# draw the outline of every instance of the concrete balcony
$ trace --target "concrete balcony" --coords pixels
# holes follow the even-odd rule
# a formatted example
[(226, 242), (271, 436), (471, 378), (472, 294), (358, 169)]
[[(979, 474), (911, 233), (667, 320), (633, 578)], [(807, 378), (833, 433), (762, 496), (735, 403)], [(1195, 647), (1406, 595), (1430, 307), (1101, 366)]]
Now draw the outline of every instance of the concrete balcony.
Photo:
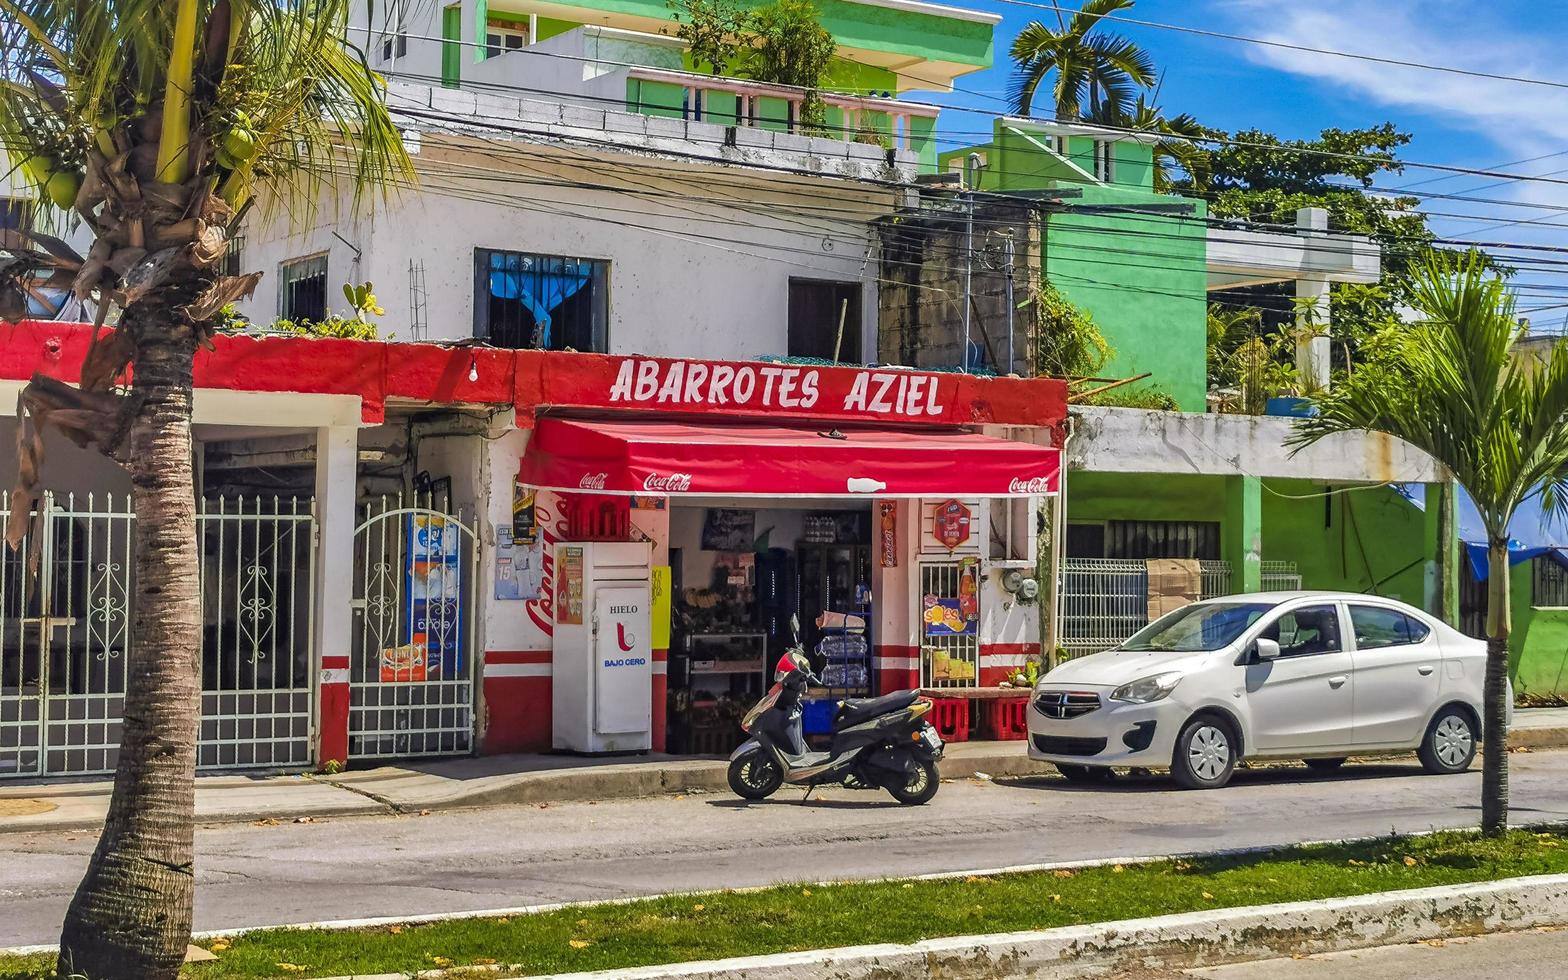
[[(463, 69), (463, 88), (516, 94), (519, 98), (569, 104), (607, 113), (622, 112), (712, 126), (716, 133), (728, 128), (756, 130), (762, 141), (804, 149), (803, 139), (828, 139), (856, 147), (856, 156), (881, 158), (892, 166), (930, 170), (936, 165), (935, 107), (889, 98), (822, 91), (819, 97), (825, 106), (825, 126), (809, 129), (801, 124), (802, 91), (793, 88), (740, 79), (699, 74), (684, 70), (685, 43), (667, 36), (606, 27), (583, 26), (518, 49), (491, 55)], [(758, 143), (757, 136), (744, 136), (742, 142)]]

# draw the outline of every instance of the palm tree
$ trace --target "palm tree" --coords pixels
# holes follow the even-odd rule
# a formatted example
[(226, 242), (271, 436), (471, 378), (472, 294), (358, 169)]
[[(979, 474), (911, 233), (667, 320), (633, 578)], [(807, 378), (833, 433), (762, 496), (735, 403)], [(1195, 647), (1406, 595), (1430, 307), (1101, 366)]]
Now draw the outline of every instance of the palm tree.
[[(14, 547), (24, 534), (38, 490), (43, 424), (50, 421), (81, 445), (93, 445), (129, 469), (138, 527), (133, 561), (136, 592), (121, 747), (106, 825), (62, 927), (61, 974), (109, 978), (174, 978), (190, 936), (193, 883), (194, 772), (200, 701), (198, 578), (190, 431), (193, 358), (213, 331), (212, 315), (254, 288), (260, 275), (224, 276), (219, 268), (237, 224), (255, 199), (305, 211), (333, 183), (347, 178), (357, 193), (412, 176), (412, 167), (382, 100), (382, 83), (345, 39), (349, 0), (0, 0), (0, 144), (52, 201), (90, 229), (94, 242), (84, 257), (49, 235), (27, 234), (8, 264), (96, 301), (99, 315), (77, 388), (37, 375), (21, 395), (19, 478), (7, 537)], [(99, 335), (110, 304), (122, 310), (115, 330)]]
[(1087, 107), (1091, 113), (1106, 103), (1125, 111), (1131, 106), (1136, 88), (1152, 85), (1156, 71), (1152, 57), (1124, 36), (1095, 31), (1103, 17), (1133, 7), (1135, 0), (1088, 0), (1068, 20), (1058, 6), (1055, 31), (1038, 21), (1030, 22), (1013, 41), (1010, 53), (1014, 66), (1011, 100), (1014, 113), (1029, 116), (1037, 88), (1054, 69), (1056, 75), (1053, 90), (1056, 118), (1063, 120), (1077, 120)]
[(1433, 253), (1417, 269), (1411, 285), (1411, 305), (1421, 317), (1418, 323), (1385, 333), (1375, 356), (1318, 401), (1320, 415), (1302, 420), (1292, 442), (1300, 447), (1342, 430), (1372, 430), (1395, 436), (1432, 455), (1468, 491), (1480, 513), (1488, 539), (1487, 659), (1484, 686), (1482, 828), (1491, 835), (1507, 829), (1508, 788), (1507, 735), (1510, 597), (1507, 526), (1517, 506), (1537, 492), (1552, 506), (1562, 506), (1568, 486), (1568, 342), (1559, 342), (1542, 362), (1519, 360), (1513, 348), (1524, 331), (1504, 282), (1488, 272), (1481, 255)]

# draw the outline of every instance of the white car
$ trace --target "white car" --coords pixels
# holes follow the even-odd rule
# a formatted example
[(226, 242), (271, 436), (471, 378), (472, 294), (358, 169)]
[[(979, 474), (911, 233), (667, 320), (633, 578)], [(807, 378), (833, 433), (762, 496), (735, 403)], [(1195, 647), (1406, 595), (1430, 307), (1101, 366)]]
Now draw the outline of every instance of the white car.
[(1350, 593), (1279, 592), (1234, 596), (1191, 604), (1164, 616), (1113, 649), (1067, 661), (1038, 680), (1028, 713), (1030, 757), (1054, 763), (1069, 780), (1087, 782), (1109, 777), (1113, 766), (1167, 768), (1183, 788), (1214, 788), (1227, 784), (1239, 759), (1300, 758), (1316, 769), (1335, 769), (1350, 755), (1415, 750), (1429, 773), (1458, 773), (1471, 765), (1481, 727), (1486, 646), (1421, 611), (1397, 601)]

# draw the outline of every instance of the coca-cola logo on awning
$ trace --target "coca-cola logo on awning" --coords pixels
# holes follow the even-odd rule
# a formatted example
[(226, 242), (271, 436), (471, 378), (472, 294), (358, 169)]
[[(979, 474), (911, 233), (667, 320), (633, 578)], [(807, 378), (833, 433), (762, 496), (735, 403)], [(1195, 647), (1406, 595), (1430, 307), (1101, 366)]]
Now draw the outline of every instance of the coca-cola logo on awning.
[(585, 474), (579, 481), (579, 489), (588, 490), (603, 490), (607, 482), (607, 473), (603, 472)]
[(1048, 478), (1038, 477), (1023, 479), (1014, 477), (1009, 483), (1007, 491), (1011, 494), (1026, 494), (1033, 495), (1048, 494), (1050, 490)]
[(691, 489), (692, 481), (691, 473), (672, 473), (667, 475), (649, 474), (643, 482), (643, 490), (650, 492), (666, 493), (679, 492), (687, 492)]

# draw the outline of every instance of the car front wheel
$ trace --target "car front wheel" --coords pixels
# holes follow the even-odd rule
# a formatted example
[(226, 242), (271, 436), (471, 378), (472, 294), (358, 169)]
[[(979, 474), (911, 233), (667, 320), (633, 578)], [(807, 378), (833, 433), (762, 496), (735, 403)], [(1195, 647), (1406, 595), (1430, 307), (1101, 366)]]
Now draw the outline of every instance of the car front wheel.
[(1183, 727), (1176, 740), (1172, 763), (1172, 774), (1177, 784), (1186, 789), (1210, 789), (1222, 787), (1230, 781), (1237, 761), (1236, 742), (1229, 725), (1212, 716), (1200, 716), (1191, 720)]
[(1426, 771), (1433, 774), (1455, 774), (1468, 769), (1476, 753), (1476, 741), (1474, 729), (1469, 713), (1453, 705), (1442, 709), (1429, 726), (1417, 754)]

